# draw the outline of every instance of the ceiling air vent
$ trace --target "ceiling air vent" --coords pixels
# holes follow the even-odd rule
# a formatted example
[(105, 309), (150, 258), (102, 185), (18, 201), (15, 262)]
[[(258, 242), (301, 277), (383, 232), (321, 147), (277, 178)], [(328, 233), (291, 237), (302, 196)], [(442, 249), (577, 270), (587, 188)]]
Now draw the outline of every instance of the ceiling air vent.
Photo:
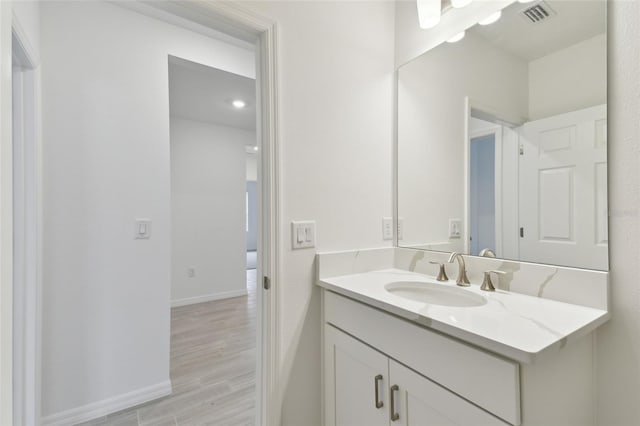
[(523, 17), (528, 21), (535, 24), (540, 23), (556, 15), (549, 5), (542, 1), (527, 8), (520, 12)]

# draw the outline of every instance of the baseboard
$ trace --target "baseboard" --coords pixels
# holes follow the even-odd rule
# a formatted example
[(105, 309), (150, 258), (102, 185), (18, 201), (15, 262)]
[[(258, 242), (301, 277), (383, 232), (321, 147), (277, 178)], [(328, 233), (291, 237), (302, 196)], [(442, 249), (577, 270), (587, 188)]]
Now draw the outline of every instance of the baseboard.
[(236, 297), (248, 295), (246, 288), (243, 289), (217, 293), (187, 298), (177, 299), (171, 301), (171, 307), (177, 307), (206, 302)]
[(157, 399), (172, 394), (171, 383), (169, 379), (168, 381), (99, 401), (51, 415), (42, 418), (41, 421), (42, 426), (67, 426), (91, 420)]

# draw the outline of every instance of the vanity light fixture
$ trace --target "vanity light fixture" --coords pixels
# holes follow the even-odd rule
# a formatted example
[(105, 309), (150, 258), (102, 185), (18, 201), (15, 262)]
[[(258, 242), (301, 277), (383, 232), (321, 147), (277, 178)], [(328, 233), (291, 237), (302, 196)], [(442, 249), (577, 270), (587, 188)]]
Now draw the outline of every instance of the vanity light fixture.
[[(451, 0), (451, 3), (452, 7), (457, 8), (462, 8), (470, 4), (473, 0)], [(529, 0), (527, 1), (531, 1), (533, 0)]]
[(441, 15), (441, 0), (417, 0), (417, 8), (418, 12), (419, 24), (422, 29), (427, 29), (435, 27), (440, 21)]
[(245, 107), (246, 105), (246, 104), (243, 100), (237, 99), (232, 101), (232, 105), (237, 109), (241, 109)]
[(461, 40), (465, 37), (465, 31), (463, 31), (459, 33), (447, 40), (448, 43), (453, 43), (457, 42)]
[(484, 26), (492, 24), (496, 22), (500, 19), (502, 15), (502, 11), (497, 11), (486, 18), (480, 21), (479, 20), (479, 24)]

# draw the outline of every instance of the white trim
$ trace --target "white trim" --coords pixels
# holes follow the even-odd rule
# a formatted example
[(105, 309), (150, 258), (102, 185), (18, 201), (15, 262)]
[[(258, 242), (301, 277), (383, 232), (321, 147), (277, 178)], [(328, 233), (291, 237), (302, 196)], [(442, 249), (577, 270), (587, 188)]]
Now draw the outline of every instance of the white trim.
[(12, 36), (11, 32), (12, 10), (11, 2), (0, 1), (0, 349), (0, 425), (13, 425), (13, 399), (12, 395), (13, 381), (13, 345), (12, 341), (13, 325), (13, 246), (13, 187), (12, 176), (13, 172), (12, 133), (12, 102), (11, 98), (12, 84), (12, 53)]
[(39, 117), (40, 103), (38, 59), (18, 19), (14, 13), (12, 27), (13, 92), (12, 122), (14, 210), (13, 230), (14, 234), (13, 256), (14, 272), (13, 281), (14, 325), (13, 354), (14, 358), (13, 373), (13, 417), (16, 424), (38, 424), (40, 411), (41, 335), (40, 325), (41, 277), (41, 245), (38, 231), (41, 227), (40, 166), (41, 146)]
[(186, 298), (171, 300), (171, 307), (177, 307), (190, 305), (200, 303), (213, 301), (237, 297), (246, 296), (248, 293), (246, 289), (242, 289), (240, 290), (236, 290), (224, 292), (209, 294), (205, 295)]
[(463, 253), (470, 254), (470, 169), (469, 164), (470, 160), (470, 127), (471, 111), (475, 103), (468, 97), (465, 97), (464, 126), (464, 137), (465, 139), (463, 145), (464, 149), (463, 158), (464, 193), (464, 212), (463, 221), (464, 225), (463, 238)]
[(170, 380), (164, 382), (89, 404), (44, 417), (42, 420), (42, 426), (62, 426), (71, 425), (91, 420), (160, 398), (172, 394), (172, 388)]

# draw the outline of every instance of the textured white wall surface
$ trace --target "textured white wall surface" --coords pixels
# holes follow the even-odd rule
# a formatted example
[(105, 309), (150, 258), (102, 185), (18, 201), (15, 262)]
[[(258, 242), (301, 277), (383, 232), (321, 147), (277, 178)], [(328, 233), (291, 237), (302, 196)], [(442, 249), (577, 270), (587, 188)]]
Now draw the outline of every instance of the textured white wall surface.
[[(171, 299), (173, 305), (197, 303), (220, 298), (236, 296), (246, 293), (246, 216), (245, 212), (246, 174), (246, 146), (255, 142), (255, 132), (175, 117), (171, 117), (171, 252), (172, 260)], [(195, 276), (189, 277), (188, 268), (194, 268)]]
[(608, 74), (609, 190), (610, 281), (611, 285), (612, 319), (597, 332), (597, 368), (598, 426), (628, 426), (640, 424), (640, 405), (637, 400), (640, 393), (640, 130), (640, 1), (612, 0), (609, 6)]

